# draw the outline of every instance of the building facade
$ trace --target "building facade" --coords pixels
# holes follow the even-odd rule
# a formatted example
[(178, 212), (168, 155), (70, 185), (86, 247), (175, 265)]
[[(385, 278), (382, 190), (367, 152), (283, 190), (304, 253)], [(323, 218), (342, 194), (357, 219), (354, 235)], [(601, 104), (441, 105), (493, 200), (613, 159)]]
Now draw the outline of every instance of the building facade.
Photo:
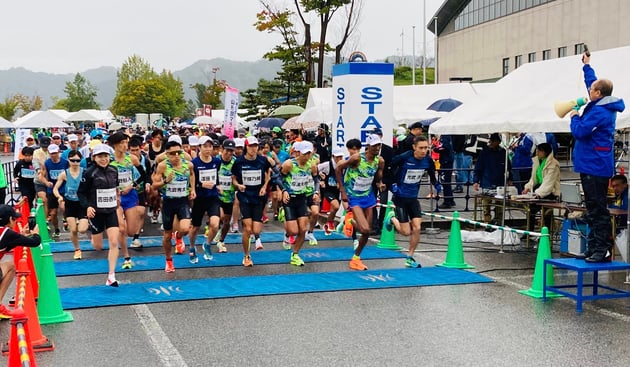
[(440, 83), (470, 78), (474, 81), (489, 81), (498, 79), (525, 63), (579, 54), (583, 52), (585, 43), (593, 51), (630, 45), (630, 0), (446, 0), (427, 26), (430, 31), (437, 34), (437, 78)]

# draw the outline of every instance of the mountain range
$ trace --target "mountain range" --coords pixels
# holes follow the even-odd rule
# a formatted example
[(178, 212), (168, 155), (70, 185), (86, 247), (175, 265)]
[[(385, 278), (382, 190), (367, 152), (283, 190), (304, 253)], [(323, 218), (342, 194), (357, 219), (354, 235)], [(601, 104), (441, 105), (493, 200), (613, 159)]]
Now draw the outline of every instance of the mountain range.
[[(209, 60), (200, 60), (181, 70), (173, 71), (173, 75), (183, 82), (185, 98), (195, 100), (196, 96), (190, 85), (197, 83), (210, 84), (214, 76), (212, 72), (212, 68), (219, 68), (216, 74), (217, 79), (226, 80), (228, 84), (242, 91), (251, 88), (256, 88), (259, 79), (273, 79), (281, 68), (280, 62), (273, 62), (266, 60), (261, 60), (253, 62), (228, 60), (221, 58), (216, 58)], [(39, 95), (43, 100), (45, 109), (52, 105), (52, 97), (65, 98), (64, 90), (66, 82), (74, 80), (75, 74), (54, 74), (42, 72), (34, 72), (21, 67), (17, 67), (6, 70), (0, 70), (0, 101), (5, 97), (19, 93), (29, 97)], [(111, 106), (116, 92), (117, 74), (117, 68), (109, 66), (101, 67), (80, 72), (97, 90), (97, 102), (105, 109)]]

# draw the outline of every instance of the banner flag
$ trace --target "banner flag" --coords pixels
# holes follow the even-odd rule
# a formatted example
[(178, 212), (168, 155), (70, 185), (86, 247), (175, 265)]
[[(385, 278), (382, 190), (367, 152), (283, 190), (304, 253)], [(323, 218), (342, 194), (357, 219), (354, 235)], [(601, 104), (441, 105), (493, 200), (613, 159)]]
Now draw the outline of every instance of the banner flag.
[(225, 103), (224, 101), (225, 111), (223, 129), (223, 134), (227, 136), (230, 140), (234, 138), (234, 134), (237, 117), (237, 113), (239, 102), (239, 93), (238, 89), (226, 86), (225, 93)]

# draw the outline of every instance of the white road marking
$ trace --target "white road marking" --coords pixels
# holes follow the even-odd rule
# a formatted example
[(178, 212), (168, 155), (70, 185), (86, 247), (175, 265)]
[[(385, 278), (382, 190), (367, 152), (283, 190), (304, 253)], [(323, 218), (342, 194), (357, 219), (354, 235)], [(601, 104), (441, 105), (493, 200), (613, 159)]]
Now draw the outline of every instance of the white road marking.
[(132, 310), (134, 311), (147, 335), (151, 341), (151, 345), (157, 353), (162, 362), (162, 366), (169, 367), (187, 367), (186, 363), (181, 355), (173, 345), (146, 304), (131, 306)]

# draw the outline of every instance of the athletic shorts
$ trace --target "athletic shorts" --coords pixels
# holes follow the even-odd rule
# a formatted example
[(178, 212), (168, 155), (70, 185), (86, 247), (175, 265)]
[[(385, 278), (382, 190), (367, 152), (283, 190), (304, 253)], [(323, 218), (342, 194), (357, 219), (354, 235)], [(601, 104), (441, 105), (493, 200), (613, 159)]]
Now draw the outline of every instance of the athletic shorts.
[(205, 214), (207, 213), (208, 217), (220, 217), (220, 201), (218, 197), (210, 197), (202, 198), (198, 197), (194, 200), (193, 204), (191, 216), (192, 220), (191, 220), (193, 227), (200, 227)]
[(48, 209), (57, 209), (59, 206), (58, 200), (56, 196), (52, 193), (47, 193), (47, 201)]
[(138, 205), (143, 207), (147, 207), (148, 205), (147, 195), (146, 191), (144, 191), (140, 193), (137, 193), (138, 197)]
[(89, 223), (90, 229), (92, 234), (99, 234), (103, 232), (107, 229), (113, 227), (118, 227), (119, 225), (117, 212), (115, 210), (114, 212), (101, 214), (97, 213), (94, 218), (89, 219)]
[(285, 213), (285, 221), (292, 221), (296, 220), (301, 217), (308, 217), (307, 203), (307, 199), (305, 195), (296, 195), (292, 196), (287, 204), (283, 204)]
[(177, 198), (173, 199), (163, 198), (162, 203), (162, 212), (161, 212), (164, 230), (168, 230), (169, 231), (173, 229), (173, 224), (175, 216), (177, 216), (179, 220), (191, 218), (191, 212), (187, 196), (184, 198)]
[(42, 184), (36, 183), (34, 185), (36, 193), (42, 192), (46, 192), (48, 187)]
[(245, 203), (241, 202), (240, 205), (241, 215), (242, 219), (251, 219), (255, 222), (262, 222), (262, 218), (264, 209), (266, 205), (266, 202), (252, 203)]
[(334, 200), (340, 201), (339, 200), (340, 194), (338, 189), (336, 190), (332, 190), (326, 189), (322, 191), (322, 197), (329, 201), (327, 202), (331, 202)]
[(312, 206), (318, 206), (318, 204), (315, 204), (314, 199), (314, 195), (311, 195), (306, 197), (306, 203), (309, 209)]
[(417, 198), (406, 198), (394, 196), (393, 198), (393, 202), (396, 207), (395, 210), (396, 217), (400, 223), (406, 223), (415, 218), (422, 218), (421, 209), (419, 201)]
[(132, 189), (130, 192), (124, 195), (121, 195), (121, 206), (123, 210), (124, 211), (125, 211), (134, 207), (138, 206), (139, 199), (136, 191)]
[(373, 192), (369, 192), (371, 193), (367, 196), (355, 197), (348, 196), (348, 200), (349, 206), (350, 208), (359, 207), (363, 209), (371, 208), (375, 206), (377, 202)]
[(220, 207), (223, 211), (223, 215), (232, 215), (234, 206), (234, 202), (224, 203), (226, 202), (221, 202), (220, 205)]
[(64, 216), (67, 218), (73, 218), (82, 219), (87, 218), (87, 209), (81, 206), (79, 201), (64, 200), (65, 208)]

